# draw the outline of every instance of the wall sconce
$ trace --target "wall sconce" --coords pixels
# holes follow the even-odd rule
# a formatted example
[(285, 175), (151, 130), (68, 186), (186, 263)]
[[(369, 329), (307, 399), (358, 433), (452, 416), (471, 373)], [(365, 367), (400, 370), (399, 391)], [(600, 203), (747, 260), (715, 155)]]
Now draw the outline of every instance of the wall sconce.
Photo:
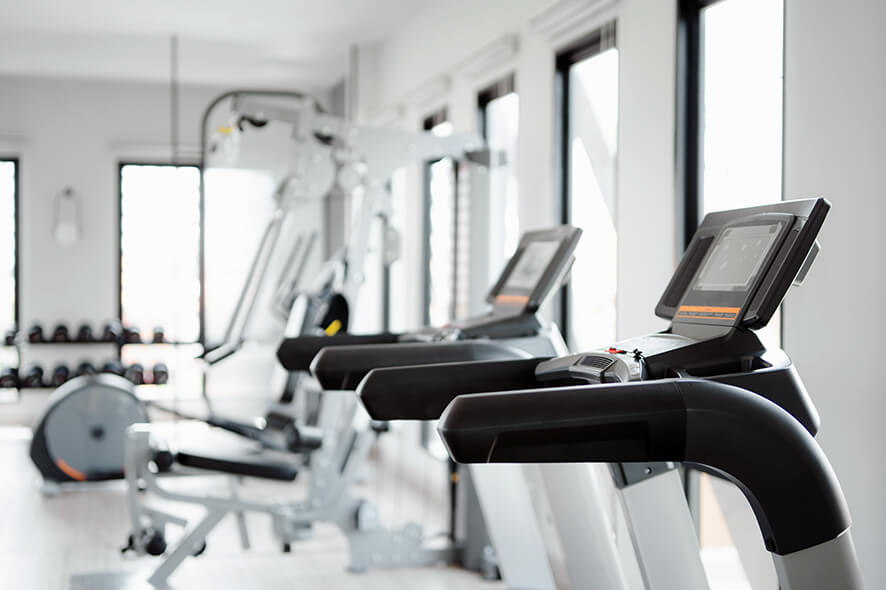
[(67, 187), (55, 198), (54, 209), (53, 237), (59, 245), (67, 246), (76, 242), (80, 233), (79, 215), (77, 199), (74, 191), (72, 187)]

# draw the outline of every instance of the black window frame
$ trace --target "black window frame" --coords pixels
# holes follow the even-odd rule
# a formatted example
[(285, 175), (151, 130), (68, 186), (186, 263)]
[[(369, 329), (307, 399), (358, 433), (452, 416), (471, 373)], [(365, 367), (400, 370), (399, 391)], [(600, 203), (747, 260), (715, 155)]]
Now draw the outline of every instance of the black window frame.
[(487, 107), (494, 101), (516, 91), (516, 76), (513, 71), (478, 91), (477, 96), (477, 118), (479, 131), (484, 140), (488, 140), (488, 118)]
[(21, 159), (17, 156), (0, 154), (0, 161), (12, 163), (14, 168), (13, 177), (14, 188), (13, 191), (13, 211), (14, 217), (13, 224), (14, 228), (13, 253), (13, 279), (14, 283), (13, 294), (14, 298), (13, 317), (13, 329), (18, 330), (21, 317), (20, 308), (20, 273), (19, 254), (21, 250), (21, 211), (20, 206), (21, 184)]
[(703, 83), (704, 57), (702, 47), (703, 32), (701, 25), (701, 11), (721, 0), (678, 0), (676, 79), (676, 186), (678, 207), (677, 218), (678, 223), (679, 251), (683, 251), (689, 243), (700, 221), (702, 173), (701, 159), (703, 147), (701, 134), (703, 129)]
[[(607, 41), (611, 39), (611, 47), (617, 47), (617, 20), (611, 20), (574, 42), (567, 45), (556, 54), (555, 61), (555, 105), (556, 109), (555, 128), (556, 137), (555, 154), (558, 165), (555, 169), (555, 183), (559, 190), (560, 219), (563, 224), (571, 223), (570, 208), (571, 181), (570, 142), (569, 132), (571, 116), (569, 100), (571, 87), (569, 74), (572, 67), (583, 60), (601, 53), (610, 47)], [(562, 288), (559, 297), (559, 320), (564, 341), (569, 345), (570, 330), (569, 315), (570, 296), (568, 288)]]
[(204, 256), (203, 239), (205, 218), (204, 213), (204, 203), (202, 191), (203, 175), (203, 168), (198, 161), (189, 161), (171, 162), (167, 160), (135, 159), (127, 159), (117, 161), (117, 261), (116, 270), (117, 292), (117, 317), (121, 322), (123, 318), (122, 299), (122, 195), (123, 184), (122, 179), (123, 169), (127, 166), (182, 167), (191, 167), (197, 169), (200, 180), (200, 190), (198, 222), (198, 228), (200, 235), (198, 250), (198, 279), (200, 286), (199, 293), (200, 293), (198, 314), (199, 326), (197, 339), (192, 342), (174, 342), (178, 344), (198, 344), (205, 348), (204, 335)]

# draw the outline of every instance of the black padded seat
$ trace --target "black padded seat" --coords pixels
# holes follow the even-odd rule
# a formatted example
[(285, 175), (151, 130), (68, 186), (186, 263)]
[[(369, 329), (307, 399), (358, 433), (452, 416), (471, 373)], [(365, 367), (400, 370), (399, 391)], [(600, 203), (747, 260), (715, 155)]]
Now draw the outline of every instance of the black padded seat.
[(298, 471), (294, 465), (279, 461), (261, 461), (250, 459), (204, 455), (180, 451), (176, 455), (176, 461), (183, 466), (220, 472), (237, 475), (282, 481), (295, 481)]

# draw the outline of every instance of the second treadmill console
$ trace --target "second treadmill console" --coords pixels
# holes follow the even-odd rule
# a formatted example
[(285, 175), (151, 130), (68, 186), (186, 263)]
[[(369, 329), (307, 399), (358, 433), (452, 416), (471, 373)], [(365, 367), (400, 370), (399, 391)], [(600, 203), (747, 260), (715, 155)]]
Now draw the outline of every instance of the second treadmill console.
[(566, 224), (549, 229), (532, 231), (524, 233), (515, 252), (508, 262), (487, 296), (487, 301), (494, 306), (489, 313), (455, 321), (441, 329), (435, 329), (434, 335), (435, 339), (488, 337), (500, 338), (530, 335), (537, 332), (540, 325), (535, 313), (548, 297), (559, 287), (570, 270), (574, 260), (573, 254), (582, 233), (581, 229)]

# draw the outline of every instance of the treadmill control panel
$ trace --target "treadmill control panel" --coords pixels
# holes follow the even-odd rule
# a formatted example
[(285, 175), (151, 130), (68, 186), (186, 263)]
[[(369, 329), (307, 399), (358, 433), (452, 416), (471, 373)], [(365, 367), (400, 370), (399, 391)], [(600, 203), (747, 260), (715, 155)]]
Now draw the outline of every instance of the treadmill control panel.
[(645, 380), (650, 377), (646, 359), (658, 355), (693, 345), (696, 341), (684, 336), (667, 333), (656, 333), (622, 341), (605, 349), (556, 358), (540, 363), (536, 369), (536, 378), (541, 382), (569, 380), (579, 380), (594, 384), (599, 383), (614, 383)]
[(536, 377), (540, 383), (555, 381), (572, 380), (580, 380), (591, 384), (608, 383), (618, 383), (641, 380), (645, 374), (642, 356), (636, 356), (627, 351), (612, 348), (607, 351), (584, 353), (561, 357), (542, 362), (537, 366), (535, 371)]
[(682, 324), (699, 324), (722, 327), (745, 327), (756, 329), (766, 325), (795, 279), (806, 271), (817, 249), (815, 240), (830, 206), (824, 198), (781, 202), (770, 205), (712, 213), (703, 220), (656, 308), (656, 314)]

